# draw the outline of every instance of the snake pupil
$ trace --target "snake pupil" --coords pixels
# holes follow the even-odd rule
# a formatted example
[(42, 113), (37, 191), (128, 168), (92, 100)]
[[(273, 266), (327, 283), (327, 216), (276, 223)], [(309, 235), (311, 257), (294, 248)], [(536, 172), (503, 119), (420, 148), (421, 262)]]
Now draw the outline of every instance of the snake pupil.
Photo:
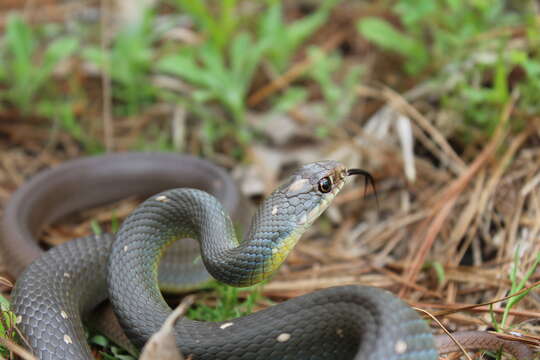
[(331, 191), (332, 187), (332, 182), (330, 178), (328, 177), (323, 177), (319, 182), (319, 190), (323, 193), (327, 193)]

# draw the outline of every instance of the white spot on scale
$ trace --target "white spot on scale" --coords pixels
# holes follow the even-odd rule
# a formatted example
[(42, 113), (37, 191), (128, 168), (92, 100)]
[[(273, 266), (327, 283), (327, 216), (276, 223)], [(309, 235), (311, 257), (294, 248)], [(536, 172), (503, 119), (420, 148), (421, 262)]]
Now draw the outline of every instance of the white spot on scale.
[(288, 192), (295, 193), (304, 189), (305, 187), (306, 189), (309, 185), (309, 180), (305, 179), (298, 179), (291, 184), (288, 189)]
[(68, 317), (67, 313), (66, 312), (62, 310), (60, 313), (60, 315), (63, 317), (61, 318), (67, 319)]
[(227, 322), (229, 323), (225, 323), (220, 326), (220, 329), (225, 329), (229, 327), (234, 325), (234, 323), (232, 322)]
[(402, 340), (398, 340), (395, 344), (395, 345), (394, 349), (396, 354), (402, 354), (406, 352), (407, 350), (407, 344), (406, 342)]
[(70, 336), (66, 334), (65, 334), (63, 338), (65, 343), (68, 344), (72, 344), (72, 340)]
[(123, 251), (126, 252), (128, 251), (128, 247), (126, 244), (123, 248)]
[(278, 209), (277, 206), (274, 206), (272, 210), (272, 215), (276, 215), (278, 213)]
[(70, 274), (66, 272), (62, 275), (66, 278), (70, 278)]
[(299, 225), (302, 225), (306, 223), (307, 219), (307, 214), (305, 213), (303, 213), (299, 221), (298, 222)]
[(282, 333), (277, 337), (277, 341), (280, 342), (286, 342), (291, 338), (291, 334), (287, 333)]
[(156, 200), (162, 202), (167, 202), (169, 199), (168, 200), (167, 196), (163, 195), (161, 195), (157, 197)]
[(16, 324), (20, 324), (22, 321), (22, 316), (18, 315), (20, 316), (17, 316), (15, 322)]
[(276, 254), (278, 251), (279, 250), (275, 247), (273, 247), (272, 250), (272, 254)]

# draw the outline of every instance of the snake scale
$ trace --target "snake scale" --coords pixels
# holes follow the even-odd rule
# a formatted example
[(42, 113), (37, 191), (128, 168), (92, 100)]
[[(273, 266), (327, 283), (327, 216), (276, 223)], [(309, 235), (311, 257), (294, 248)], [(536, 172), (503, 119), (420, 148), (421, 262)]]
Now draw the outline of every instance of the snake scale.
[[(218, 280), (234, 286), (246, 286), (264, 280), (277, 270), (302, 234), (327, 207), (351, 175), (370, 175), (361, 170), (347, 169), (335, 160), (307, 164), (296, 171), (261, 204), (243, 241), (237, 240), (228, 213), (238, 211), (239, 197), (232, 181), (223, 170), (201, 159), (169, 154), (131, 153), (109, 155), (72, 161), (40, 174), (18, 190), (8, 204), (2, 222), (2, 243), (10, 269), (18, 279), (12, 295), (14, 310), (20, 318), (19, 326), (34, 353), (41, 359), (91, 359), (92, 355), (86, 342), (82, 320), (92, 316), (92, 309), (109, 296), (120, 323), (135, 346), (141, 347), (160, 326), (171, 311), (159, 291), (158, 278), (161, 288), (188, 287), (208, 279), (208, 272)], [(387, 291), (365, 286), (342, 286), (322, 290), (296, 298), (244, 317), (225, 322), (198, 322), (183, 318), (176, 326), (177, 343), (184, 354), (195, 360), (226, 359), (279, 359), (436, 360), (438, 355), (430, 328), (412, 309)], [(55, 247), (43, 255), (35, 240), (42, 227), (74, 211), (110, 202), (133, 194), (150, 196), (125, 220), (116, 236), (108, 234), (85, 237)], [(198, 255), (199, 243), (203, 262), (193, 261)], [(174, 242), (187, 236), (199, 242), (185, 240)]]

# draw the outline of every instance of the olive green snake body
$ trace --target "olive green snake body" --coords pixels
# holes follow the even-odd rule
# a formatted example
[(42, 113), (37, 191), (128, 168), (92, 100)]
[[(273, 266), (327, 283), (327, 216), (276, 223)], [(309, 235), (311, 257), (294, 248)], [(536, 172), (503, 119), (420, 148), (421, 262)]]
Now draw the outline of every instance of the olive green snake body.
[[(330, 203), (343, 185), (347, 177), (355, 172), (334, 161), (311, 163), (299, 169), (263, 202), (243, 240), (236, 240), (231, 220), (226, 213), (237, 208), (238, 198), (234, 184), (221, 169), (196, 158), (167, 154), (117, 154), (74, 161), (38, 176), (14, 195), (6, 210), (2, 225), (2, 240), (6, 258), (17, 276), (29, 262), (33, 261), (20, 276), (13, 292), (13, 307), (20, 320), (19, 326), (35, 354), (41, 359), (90, 359), (92, 355), (86, 343), (82, 319), (98, 304), (109, 296), (120, 323), (135, 346), (140, 347), (155, 333), (171, 311), (159, 291), (157, 265), (164, 249), (174, 245), (187, 254), (180, 264), (159, 268), (160, 283), (166, 288), (196, 284), (209, 276), (196, 260), (198, 244), (181, 241), (171, 245), (175, 240), (189, 237), (199, 241), (204, 266), (215, 279), (236, 286), (246, 286), (264, 280), (279, 267), (302, 234)], [(183, 319), (176, 325), (177, 343), (183, 353), (194, 360), (227, 359), (290, 359), (437, 360), (437, 351), (429, 327), (412, 309), (387, 291), (363, 286), (341, 286), (317, 291), (241, 318), (219, 323), (205, 323)], [(78, 209), (116, 200), (131, 194), (153, 195), (144, 202), (125, 220), (116, 237), (108, 234), (77, 239), (54, 248), (43, 255), (31, 240), (36, 237), (40, 227)], [(162, 274), (172, 269), (181, 272), (176, 278)]]

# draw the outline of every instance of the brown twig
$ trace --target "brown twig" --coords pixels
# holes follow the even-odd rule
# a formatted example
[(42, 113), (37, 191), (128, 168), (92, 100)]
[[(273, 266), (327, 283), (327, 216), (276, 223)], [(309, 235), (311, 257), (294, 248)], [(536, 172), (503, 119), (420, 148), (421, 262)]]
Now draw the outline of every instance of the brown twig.
[(446, 335), (450, 337), (454, 343), (458, 346), (460, 350), (467, 358), (467, 359), (472, 360), (472, 359), (464, 348), (461, 344), (448, 330), (437, 318), (436, 316), (425, 310), (418, 308), (414, 308), (415, 310), (423, 313), (437, 323), (442, 330), (446, 333)]
[[(433, 314), (438, 317), (441, 316), (455, 313), (463, 311), (473, 310), (480, 311), (492, 311), (501, 313), (505, 310), (501, 309), (492, 309), (487, 307), (487, 306), (505, 301), (511, 298), (522, 294), (540, 285), (540, 280), (531, 285), (513, 294), (501, 298), (478, 304), (467, 305), (459, 304), (438, 304), (416, 303), (415, 304), (416, 307), (435, 307), (451, 308), (448, 310), (443, 311)], [(540, 317), (540, 314), (537, 312), (526, 311), (522, 311), (510, 310), (515, 312), (513, 314), (529, 314), (526, 316), (536, 317)]]
[(11, 340), (9, 339), (0, 337), (0, 344), (17, 355), (18, 356), (25, 360), (37, 360), (37, 358), (27, 350), (22, 347)]
[[(450, 213), (459, 195), (471, 180), (481, 167), (485, 165), (488, 159), (490, 159), (503, 140), (505, 133), (505, 128), (516, 100), (516, 97), (512, 97), (508, 104), (506, 105), (495, 133), (491, 140), (474, 161), (460, 177), (452, 182), (441, 195), (435, 207), (439, 211), (433, 218), (429, 218), (424, 221), (424, 225), (427, 230), (421, 246), (412, 262), (407, 273), (407, 280), (411, 282), (415, 280), (422, 266), (425, 262), (426, 257), (442, 227), (446, 219)], [(400, 297), (404, 297), (408, 288), (403, 286), (400, 292)]]

